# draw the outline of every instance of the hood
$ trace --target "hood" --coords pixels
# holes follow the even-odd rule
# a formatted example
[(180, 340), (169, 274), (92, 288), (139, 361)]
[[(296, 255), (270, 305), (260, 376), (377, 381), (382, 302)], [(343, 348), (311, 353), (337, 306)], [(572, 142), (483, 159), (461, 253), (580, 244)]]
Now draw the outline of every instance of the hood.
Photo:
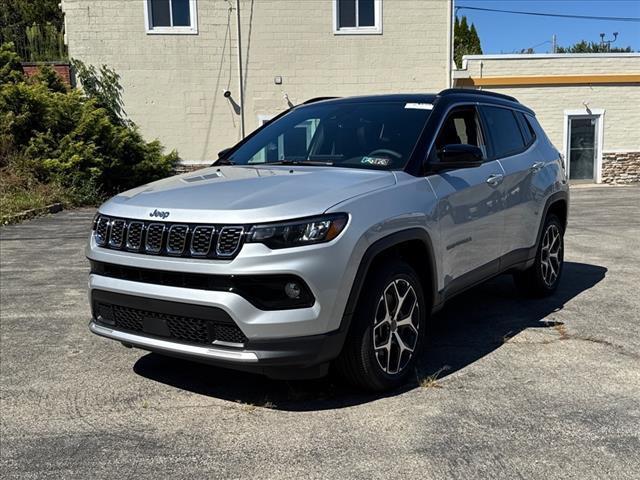
[(396, 177), (391, 171), (380, 171), (319, 166), (297, 167), (274, 166), (266, 167), (238, 166), (211, 167), (161, 180), (117, 195), (103, 205), (100, 209), (103, 214), (127, 218), (154, 219), (149, 215), (156, 210), (170, 213), (163, 219), (172, 222), (223, 223), (251, 223), (275, 221), (321, 214), (335, 204), (368, 192), (393, 185)]

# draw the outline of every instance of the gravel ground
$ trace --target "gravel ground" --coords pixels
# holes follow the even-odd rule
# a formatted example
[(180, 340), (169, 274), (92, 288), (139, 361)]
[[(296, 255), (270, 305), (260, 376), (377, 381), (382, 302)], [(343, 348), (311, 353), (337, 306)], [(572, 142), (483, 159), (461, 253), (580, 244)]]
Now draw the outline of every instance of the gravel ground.
[(118, 343), (91, 335), (87, 328), (89, 313), (86, 291), (88, 265), (83, 249), (93, 211), (79, 209), (0, 229), (1, 317), (0, 325), (1, 435), (0, 465), (2, 478), (364, 478), (408, 477), (425, 479), (462, 478), (638, 478), (640, 463), (640, 188), (636, 187), (574, 188), (566, 244), (566, 268), (560, 289), (553, 298), (531, 301), (516, 296), (510, 277), (500, 277), (461, 296), (437, 316), (429, 346), (412, 386), (383, 396), (363, 395), (330, 378), (318, 381), (285, 382), (203, 366), (121, 347)]

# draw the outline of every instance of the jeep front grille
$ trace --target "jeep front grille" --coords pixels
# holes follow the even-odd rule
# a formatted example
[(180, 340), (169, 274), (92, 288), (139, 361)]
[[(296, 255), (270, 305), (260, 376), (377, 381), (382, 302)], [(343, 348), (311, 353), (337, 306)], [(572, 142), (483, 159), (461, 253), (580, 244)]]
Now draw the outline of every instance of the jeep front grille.
[(97, 245), (104, 248), (156, 255), (165, 255), (202, 258), (233, 258), (238, 252), (243, 244), (246, 228), (242, 226), (232, 225), (212, 225), (176, 224), (165, 222), (150, 222), (109, 217), (101, 214), (95, 221), (93, 235)]

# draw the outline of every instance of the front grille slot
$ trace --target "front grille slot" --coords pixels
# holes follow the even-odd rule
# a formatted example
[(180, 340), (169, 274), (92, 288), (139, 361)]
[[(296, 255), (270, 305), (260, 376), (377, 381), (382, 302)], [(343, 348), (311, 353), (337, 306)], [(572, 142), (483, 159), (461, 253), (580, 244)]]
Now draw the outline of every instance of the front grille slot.
[[(241, 347), (248, 339), (231, 319), (223, 322), (202, 318), (150, 311), (117, 304), (108, 304), (101, 301), (94, 301), (94, 314), (99, 322), (120, 330), (163, 337), (185, 343), (203, 345), (209, 345), (219, 342), (230, 343)], [(110, 318), (98, 313), (106, 311), (112, 312)], [(216, 315), (227, 315), (216, 308)]]
[(131, 250), (136, 251), (140, 250), (142, 243), (142, 237), (144, 225), (142, 222), (137, 222), (133, 221), (128, 224), (127, 240), (126, 245), (127, 249)]
[(157, 223), (153, 223), (148, 225), (146, 235), (146, 239), (145, 248), (147, 253), (151, 253), (155, 254), (160, 253), (162, 247), (162, 243), (164, 234), (165, 226), (164, 224)]
[(243, 227), (224, 227), (220, 232), (216, 248), (216, 253), (220, 256), (228, 257), (234, 255), (238, 249), (244, 232)]
[(99, 247), (147, 254), (176, 256), (215, 259), (219, 258), (230, 259), (234, 258), (242, 247), (248, 226), (244, 225), (212, 225), (182, 224), (163, 222), (125, 219), (99, 215), (94, 224), (94, 240)]
[(186, 243), (187, 235), (189, 230), (188, 226), (184, 225), (172, 225), (169, 229), (166, 251), (171, 255), (181, 255), (184, 251)]
[(209, 254), (211, 247), (213, 236), (215, 232), (215, 227), (209, 226), (197, 226), (192, 233), (190, 252), (192, 256), (205, 256)]
[(100, 216), (96, 222), (95, 235), (95, 240), (98, 245), (103, 246), (107, 244), (107, 240), (109, 223), (110, 219), (108, 217)]
[(125, 233), (126, 221), (119, 219), (114, 219), (111, 223), (111, 228), (109, 240), (109, 245), (113, 247), (119, 248), (123, 246)]

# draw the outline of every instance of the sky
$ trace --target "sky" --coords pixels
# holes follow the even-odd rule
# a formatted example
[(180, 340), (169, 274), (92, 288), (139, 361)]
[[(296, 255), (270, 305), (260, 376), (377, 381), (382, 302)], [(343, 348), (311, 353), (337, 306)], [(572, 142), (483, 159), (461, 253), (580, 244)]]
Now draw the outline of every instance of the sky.
[[(605, 21), (529, 16), (459, 9), (458, 16), (467, 16), (468, 21), (473, 22), (478, 30), (484, 54), (505, 53), (515, 53), (533, 46), (536, 53), (550, 53), (552, 35), (556, 33), (559, 46), (570, 46), (582, 40), (600, 42), (600, 33), (606, 33), (606, 39), (613, 39), (613, 32), (619, 32), (618, 39), (612, 46), (623, 47), (631, 46), (634, 51), (640, 51), (640, 22)], [(537, 12), (595, 16), (620, 17), (640, 17), (640, 0), (454, 0), (455, 7), (476, 7)]]

